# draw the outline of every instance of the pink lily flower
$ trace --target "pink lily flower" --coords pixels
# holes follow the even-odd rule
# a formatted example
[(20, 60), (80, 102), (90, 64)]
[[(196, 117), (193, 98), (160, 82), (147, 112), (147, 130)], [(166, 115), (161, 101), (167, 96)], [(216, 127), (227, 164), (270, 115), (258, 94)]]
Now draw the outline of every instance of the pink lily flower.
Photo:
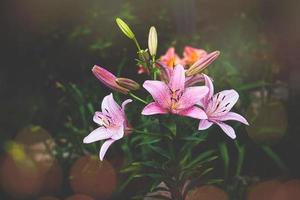
[(230, 126), (224, 123), (224, 121), (231, 120), (239, 121), (244, 124), (249, 125), (249, 124), (245, 118), (239, 114), (230, 111), (237, 101), (239, 97), (238, 93), (234, 89), (229, 90), (225, 90), (213, 95), (214, 91), (213, 83), (210, 78), (206, 75), (204, 75), (205, 81), (205, 85), (209, 88), (209, 92), (206, 97), (201, 100), (201, 105), (203, 108), (207, 115), (208, 119), (204, 119), (200, 120), (198, 129), (203, 130), (207, 129), (213, 124), (217, 124), (227, 135), (235, 140), (236, 136), (234, 129)]
[(190, 46), (186, 46), (184, 49), (183, 56), (183, 60), (187, 65), (191, 65), (195, 63), (198, 60), (207, 55), (207, 52), (205, 50), (201, 49), (194, 48)]
[(152, 81), (148, 80), (144, 82), (143, 87), (153, 96), (154, 102), (150, 103), (143, 109), (142, 114), (145, 115), (163, 114), (170, 113), (186, 116), (199, 119), (206, 119), (207, 117), (204, 111), (200, 108), (196, 106), (196, 103), (200, 101), (208, 92), (208, 87), (205, 86), (185, 87), (185, 74), (184, 69), (182, 65), (177, 65), (174, 69), (171, 75), (168, 83), (161, 81)]
[(94, 66), (92, 69), (93, 74), (105, 85), (113, 90), (120, 92), (124, 94), (126, 94), (130, 91), (129, 90), (117, 84), (116, 79), (117, 77), (107, 70), (99, 66), (95, 65)]
[(121, 139), (125, 135), (129, 134), (130, 130), (129, 124), (126, 117), (125, 112), (125, 106), (133, 100), (128, 99), (123, 102), (121, 107), (116, 103), (114, 99), (112, 94), (111, 94), (104, 97), (103, 101), (101, 106), (102, 112), (96, 111), (92, 120), (100, 126), (100, 127), (91, 132), (89, 135), (84, 138), (83, 143), (90, 143), (106, 139), (102, 146), (100, 150), (99, 156), (101, 161), (102, 161), (109, 147), (117, 140)]
[(182, 63), (182, 61), (179, 56), (175, 53), (175, 49), (174, 47), (170, 47), (165, 54), (166, 55), (161, 56), (160, 61), (160, 62), (168, 67), (168, 68), (173, 69), (174, 67), (175, 66), (179, 64), (183, 64), (184, 65), (184, 63)]

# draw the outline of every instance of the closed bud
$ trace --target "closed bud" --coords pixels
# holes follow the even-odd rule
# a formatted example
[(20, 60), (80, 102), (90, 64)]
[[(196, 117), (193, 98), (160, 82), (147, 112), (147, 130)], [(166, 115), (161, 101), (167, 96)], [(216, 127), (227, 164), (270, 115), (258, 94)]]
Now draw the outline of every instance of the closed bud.
[(131, 79), (125, 78), (116, 78), (116, 80), (117, 84), (129, 90), (137, 90), (141, 87), (140, 86), (138, 83)]
[(144, 50), (142, 50), (138, 51), (138, 55), (140, 60), (146, 62), (144, 61), (148, 61), (150, 57), (149, 56), (148, 49)]
[(158, 41), (157, 37), (157, 33), (155, 28), (153, 25), (150, 29), (148, 39), (148, 44), (149, 52), (151, 56), (155, 56), (156, 54)]
[(219, 51), (215, 51), (203, 57), (194, 63), (186, 72), (186, 76), (192, 76), (197, 74), (201, 72), (205, 69), (219, 56), (220, 52)]
[(120, 92), (124, 94), (128, 94), (129, 90), (127, 88), (123, 87), (118, 84), (117, 84), (116, 80), (116, 76), (107, 70), (99, 66), (95, 65), (92, 69), (93, 74), (97, 77), (99, 81), (100, 81), (106, 86), (112, 89), (113, 90)]
[(129, 27), (122, 19), (118, 18), (117, 17), (116, 22), (117, 24), (121, 30), (128, 38), (133, 39), (135, 36), (131, 29)]

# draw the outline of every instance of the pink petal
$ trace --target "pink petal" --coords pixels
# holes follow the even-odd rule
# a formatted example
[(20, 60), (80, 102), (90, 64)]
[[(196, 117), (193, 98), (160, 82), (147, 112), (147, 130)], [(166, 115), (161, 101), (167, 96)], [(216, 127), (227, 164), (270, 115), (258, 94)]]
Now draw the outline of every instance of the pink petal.
[(181, 59), (179, 57), (175, 52), (175, 48), (174, 47), (170, 47), (167, 51), (165, 55), (161, 56), (160, 61), (160, 62), (164, 64), (170, 68), (173, 69), (174, 66), (180, 63), (181, 63)]
[(182, 65), (176, 65), (175, 69), (174, 67), (173, 73), (170, 79), (170, 81), (168, 85), (169, 85), (170, 89), (175, 90), (173, 91), (178, 90), (183, 91), (185, 86), (185, 73), (184, 69)]
[(115, 143), (115, 140), (111, 139), (106, 141), (105, 141), (102, 146), (100, 150), (99, 156), (101, 161), (103, 161), (103, 159), (108, 149), (111, 145), (114, 141)]
[(107, 129), (103, 127), (100, 127), (98, 128), (93, 131), (87, 136), (84, 138), (83, 143), (90, 143), (101, 140), (110, 138), (112, 136), (112, 132), (111, 132)]
[(108, 129), (113, 133), (111, 137), (111, 139), (117, 140), (121, 139), (124, 135), (124, 124), (123, 124), (118, 127), (109, 127)]
[(171, 98), (168, 86), (163, 82), (161, 81), (152, 81), (148, 80), (144, 82), (143, 86), (152, 96), (156, 103), (157, 102), (161, 107), (165, 108), (168, 108), (170, 104)]
[(167, 83), (169, 82), (172, 72), (172, 68), (171, 70), (168, 66), (161, 62), (157, 63), (158, 67), (159, 66), (161, 74), (160, 75), (161, 80)]
[(189, 87), (184, 90), (184, 92), (180, 98), (178, 102), (178, 109), (186, 109), (190, 107), (195, 105), (195, 104), (200, 102), (203, 97), (209, 92), (208, 87), (204, 86), (198, 86), (194, 87)]
[(101, 108), (103, 113), (106, 115), (110, 116), (112, 121), (116, 124), (120, 124), (123, 123), (124, 119), (124, 116), (120, 106), (117, 104), (113, 98), (112, 92), (110, 95), (105, 96), (102, 102)]
[(149, 103), (146, 107), (145, 106), (142, 112), (142, 115), (149, 115), (160, 114), (164, 114), (168, 113), (168, 110), (161, 107), (158, 103), (154, 102), (151, 103)]
[(208, 111), (206, 112), (211, 112), (210, 116), (215, 118), (216, 117), (222, 116), (229, 112), (233, 106), (234, 106), (237, 101), (239, 97), (238, 93), (234, 90), (225, 90), (223, 91), (218, 93), (213, 96), (212, 100), (209, 104), (206, 110)]
[(205, 130), (209, 128), (213, 123), (207, 120), (200, 120), (199, 127), (198, 125), (198, 130)]
[(132, 100), (130, 99), (125, 100), (122, 104), (122, 110), (124, 113), (125, 109), (125, 108), (127, 104), (132, 102)]
[(177, 54), (175, 52), (175, 48), (174, 47), (170, 47), (166, 52), (166, 54), (161, 57), (164, 58), (169, 59), (173, 57), (175, 56), (173, 55)]
[(209, 92), (207, 98), (208, 99), (212, 98), (212, 97), (214, 93), (214, 88), (211, 78), (205, 74), (203, 74), (205, 81), (205, 85), (209, 88)]
[(122, 94), (126, 94), (130, 91), (129, 90), (125, 88), (118, 85), (115, 80), (116, 78), (116, 76), (112, 74), (112, 73), (105, 69), (96, 65), (92, 68), (92, 70), (93, 74), (105, 85), (110, 88), (119, 92), (124, 93)]
[(102, 112), (96, 111), (93, 117), (93, 121), (99, 125), (102, 125), (103, 120), (101, 119), (107, 119), (107, 118)]
[(184, 56), (183, 61), (184, 59), (187, 64), (193, 64), (196, 60), (200, 59), (208, 54), (207, 53), (205, 50), (201, 49), (194, 48), (190, 46), (186, 46), (184, 49), (183, 56)]
[(245, 118), (239, 114), (234, 112), (229, 112), (223, 116), (218, 117), (218, 120), (222, 121), (233, 120), (238, 121), (244, 124), (249, 125), (249, 124)]
[(220, 126), (220, 127), (230, 138), (235, 139), (236, 137), (236, 135), (234, 129), (230, 126), (222, 122), (216, 122), (216, 124)]
[(206, 114), (201, 108), (194, 106), (190, 108), (185, 110), (180, 111), (178, 114), (183, 116), (187, 116), (192, 118), (201, 119), (207, 119), (207, 115)]

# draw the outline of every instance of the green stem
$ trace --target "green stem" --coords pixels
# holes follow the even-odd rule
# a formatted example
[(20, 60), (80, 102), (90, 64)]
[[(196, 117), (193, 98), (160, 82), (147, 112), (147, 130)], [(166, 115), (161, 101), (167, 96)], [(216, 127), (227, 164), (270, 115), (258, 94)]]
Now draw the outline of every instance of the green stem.
[(140, 98), (132, 93), (128, 93), (129, 95), (130, 96), (136, 100), (141, 102), (145, 104), (148, 104), (146, 101)]
[(156, 80), (157, 78), (157, 74), (155, 70), (153, 74), (153, 79)]
[(153, 55), (152, 58), (152, 62), (155, 63), (155, 55)]
[(225, 181), (228, 177), (229, 171), (229, 155), (226, 143), (224, 142), (223, 142), (219, 144), (219, 150), (220, 150), (224, 165), (224, 173)]
[(141, 48), (138, 42), (134, 36), (133, 40), (136, 45), (138, 49), (138, 51), (141, 51)]
[(263, 149), (262, 150), (274, 161), (281, 170), (285, 172), (288, 171), (288, 168), (281, 159), (269, 146), (264, 145), (260, 147)]
[(236, 172), (236, 176), (239, 176), (242, 170), (243, 162), (244, 164), (245, 152), (245, 148), (244, 146), (240, 146), (237, 140), (235, 140), (235, 144), (238, 151), (238, 158)]

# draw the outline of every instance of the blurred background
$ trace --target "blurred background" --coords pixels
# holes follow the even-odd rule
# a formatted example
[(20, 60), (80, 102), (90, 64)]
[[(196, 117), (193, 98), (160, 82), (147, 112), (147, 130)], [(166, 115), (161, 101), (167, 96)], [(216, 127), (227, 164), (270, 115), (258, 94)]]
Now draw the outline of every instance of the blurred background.
[[(94, 64), (106, 67), (116, 73), (121, 68), (124, 76), (139, 80), (144, 79), (143, 75), (137, 77), (136, 52), (134, 44), (120, 32), (115, 23), (115, 18), (120, 17), (130, 25), (141, 44), (146, 47), (149, 27), (154, 25), (158, 32), (159, 41), (158, 54), (162, 55), (172, 45), (181, 56), (185, 44), (210, 51), (221, 50), (221, 55), (208, 71), (216, 81), (218, 91), (233, 87), (241, 93), (242, 111), (252, 124), (240, 137), (250, 148), (245, 161), (243, 174), (260, 180), (276, 178), (296, 179), (300, 177), (299, 169), (300, 133), (299, 121), (300, 117), (300, 58), (299, 54), (300, 34), (299, 16), (300, 2), (296, 0), (279, 1), (269, 0), (229, 0), (225, 1), (213, 0), (161, 0), (157, 1), (135, 0), (86, 0), (12, 0), (1, 2), (1, 26), (0, 39), (1, 43), (0, 92), (0, 107), (1, 181), (0, 185), (1, 199), (37, 199), (49, 195), (58, 199), (64, 199), (75, 194), (88, 194), (92, 197), (74, 197), (74, 199), (109, 199), (117, 184), (117, 170), (122, 164), (122, 157), (115, 157), (123, 150), (117, 149), (109, 156), (110, 162), (104, 163), (99, 170), (94, 159), (82, 156), (87, 153), (79, 149), (82, 139), (94, 125), (91, 120), (92, 114), (100, 105), (100, 100), (110, 91), (101, 85), (91, 73), (91, 69)], [(79, 175), (84, 163), (88, 163), (93, 172), (90, 176), (106, 180), (106, 188), (92, 189), (93, 185), (102, 184), (95, 180), (80, 186), (85, 175)], [(262, 152), (267, 152), (271, 146), (275, 159), (271, 159)]]

